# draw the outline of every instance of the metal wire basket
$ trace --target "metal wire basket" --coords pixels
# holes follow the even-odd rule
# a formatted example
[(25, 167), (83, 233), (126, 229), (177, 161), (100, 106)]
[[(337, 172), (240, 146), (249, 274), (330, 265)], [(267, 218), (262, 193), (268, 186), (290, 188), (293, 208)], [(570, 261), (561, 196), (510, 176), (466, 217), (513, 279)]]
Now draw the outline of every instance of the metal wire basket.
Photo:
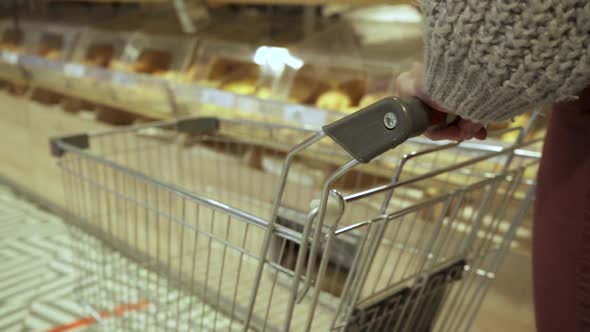
[[(350, 146), (334, 143), (333, 127), (319, 132), (262, 123), (199, 118), (152, 124), (99, 133), (70, 136), (52, 141), (52, 149), (62, 169), (68, 207), (72, 209), (77, 263), (80, 269), (79, 298), (97, 319), (96, 328), (112, 331), (207, 331), (211, 330), (298, 331), (468, 331), (492, 279), (531, 201), (539, 153), (531, 152), (541, 144), (539, 140), (502, 147), (480, 143), (436, 143), (416, 137), (364, 163), (352, 158)], [(362, 140), (362, 132), (355, 132), (357, 139)]]

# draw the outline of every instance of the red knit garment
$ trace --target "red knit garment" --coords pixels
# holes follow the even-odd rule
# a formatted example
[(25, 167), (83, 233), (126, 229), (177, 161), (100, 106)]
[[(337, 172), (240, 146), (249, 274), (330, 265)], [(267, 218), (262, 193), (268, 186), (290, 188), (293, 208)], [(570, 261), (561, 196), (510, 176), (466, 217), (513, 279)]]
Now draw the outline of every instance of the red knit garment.
[(580, 94), (579, 100), (556, 104), (550, 120), (538, 177), (533, 238), (533, 269), (535, 304), (537, 331), (542, 332), (565, 332), (590, 331), (590, 86)]

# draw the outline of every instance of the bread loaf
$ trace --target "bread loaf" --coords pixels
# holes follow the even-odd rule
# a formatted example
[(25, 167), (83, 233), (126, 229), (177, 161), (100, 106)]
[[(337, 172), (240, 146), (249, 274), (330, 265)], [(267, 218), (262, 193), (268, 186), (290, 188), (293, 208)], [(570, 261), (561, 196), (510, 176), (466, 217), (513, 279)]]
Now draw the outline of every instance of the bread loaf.
[(244, 80), (234, 81), (223, 85), (222, 88), (227, 91), (238, 94), (245, 95), (251, 95), (255, 93), (257, 89), (255, 80)]
[(143, 50), (135, 62), (133, 66), (133, 71), (138, 73), (142, 73), (151, 74), (157, 71), (165, 71), (169, 70), (172, 60), (172, 54), (168, 52), (159, 50), (151, 49)]
[(61, 55), (61, 50), (64, 48), (62, 36), (51, 34), (47, 34), (42, 37), (39, 46), (37, 50), (37, 54), (45, 57), (49, 59), (58, 59)]
[(104, 68), (109, 66), (114, 52), (113, 46), (108, 44), (96, 44), (89, 47), (86, 52), (83, 62), (88, 65), (100, 67)]
[(345, 92), (341, 90), (335, 89), (326, 92), (320, 95), (316, 103), (316, 106), (323, 109), (338, 111), (344, 111), (352, 106), (352, 100), (350, 96)]
[(366, 80), (362, 79), (353, 79), (346, 81), (339, 84), (338, 89), (345, 92), (351, 100), (351, 105), (358, 105), (361, 98), (365, 93), (367, 89), (367, 84)]

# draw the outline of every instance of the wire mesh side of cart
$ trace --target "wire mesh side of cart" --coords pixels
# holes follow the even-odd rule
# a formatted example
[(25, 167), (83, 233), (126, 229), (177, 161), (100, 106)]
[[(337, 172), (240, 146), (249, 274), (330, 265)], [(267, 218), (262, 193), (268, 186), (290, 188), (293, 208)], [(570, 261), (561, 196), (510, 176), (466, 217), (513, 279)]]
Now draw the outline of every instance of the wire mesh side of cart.
[[(307, 226), (317, 222), (309, 205), (327, 190), (321, 186), (350, 158), (325, 137), (294, 158), (287, 158), (287, 150), (313, 134), (304, 130), (245, 122), (222, 122), (219, 129), (182, 121), (173, 123), (145, 126), (92, 135), (75, 136), (55, 142), (54, 148), (63, 172), (68, 205), (77, 217), (77, 256), (81, 272), (79, 296), (107, 330), (241, 330), (245, 321), (253, 330), (310, 330), (380, 328), (389, 331), (410, 326), (420, 317), (427, 317), (440, 330), (458, 330), (456, 319), (446, 323), (438, 317), (471, 317), (485, 290), (529, 200), (530, 172), (538, 157), (523, 150), (533, 143), (503, 150), (489, 145), (435, 145), (420, 140), (409, 142), (369, 164), (347, 170), (328, 190), (335, 190), (349, 201), (341, 218), (324, 218), (324, 227)], [(446, 280), (462, 279), (436, 291), (441, 303), (422, 315), (416, 308), (427, 299), (424, 285), (432, 285), (433, 275)], [(286, 158), (292, 161), (275, 219), (270, 219)], [(276, 220), (269, 250), (262, 255), (270, 220)], [(390, 301), (399, 298), (397, 308)]]
[[(360, 247), (348, 274), (359, 274), (345, 286), (342, 293), (351, 297), (343, 299), (340, 323), (335, 325), (349, 331), (465, 331), (469, 329), (491, 282), (530, 203), (533, 187), (520, 184), (525, 170), (521, 168), (477, 182), (443, 196), (345, 228), (335, 232), (334, 240), (341, 234), (356, 232)], [(522, 193), (524, 197), (516, 199)]]
[[(391, 165), (391, 157), (397, 161), (390, 171), (391, 179), (382, 183), (372, 183), (367, 189), (357, 186), (349, 192), (339, 184), (355, 168), (365, 168), (364, 174), (371, 172), (370, 165), (359, 165), (354, 159), (332, 172), (324, 184), (323, 199), (327, 199), (329, 189), (346, 205), (339, 210), (328, 206), (322, 220), (322, 206), (312, 211), (304, 226), (295, 227), (292, 221), (285, 221), (302, 232), (303, 238), (312, 237), (307, 243), (295, 243), (297, 262), (291, 269), (298, 271), (297, 264), (301, 263), (306, 271), (302, 273), (306, 282), (298, 283), (301, 272), (296, 272), (292, 291), (299, 291), (299, 299), (315, 284), (311, 298), (313, 308), (326, 290), (342, 299), (332, 329), (352, 331), (428, 331), (432, 330), (451, 331), (468, 330), (495, 273), (531, 202), (539, 154), (519, 149), (525, 146), (533, 151), (538, 149), (540, 141), (521, 142), (505, 148), (473, 143), (434, 144), (419, 139), (405, 144), (412, 152), (399, 155), (394, 152), (375, 162), (379, 165)], [(306, 328), (312, 328), (314, 312), (307, 316)], [(284, 253), (285, 243), (274, 247), (274, 252)]]

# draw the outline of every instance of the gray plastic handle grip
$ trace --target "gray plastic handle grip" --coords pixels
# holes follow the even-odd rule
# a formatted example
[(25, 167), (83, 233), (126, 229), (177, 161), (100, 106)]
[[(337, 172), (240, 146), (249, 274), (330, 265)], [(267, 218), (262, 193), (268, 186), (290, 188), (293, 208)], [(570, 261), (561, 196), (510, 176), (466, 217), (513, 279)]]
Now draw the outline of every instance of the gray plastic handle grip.
[(417, 98), (402, 99), (395, 97), (389, 97), (323, 127), (324, 132), (349, 153), (358, 161), (362, 163), (368, 163), (374, 158), (401, 144), (411, 137), (417, 136), (433, 125), (432, 118), (435, 111)]

